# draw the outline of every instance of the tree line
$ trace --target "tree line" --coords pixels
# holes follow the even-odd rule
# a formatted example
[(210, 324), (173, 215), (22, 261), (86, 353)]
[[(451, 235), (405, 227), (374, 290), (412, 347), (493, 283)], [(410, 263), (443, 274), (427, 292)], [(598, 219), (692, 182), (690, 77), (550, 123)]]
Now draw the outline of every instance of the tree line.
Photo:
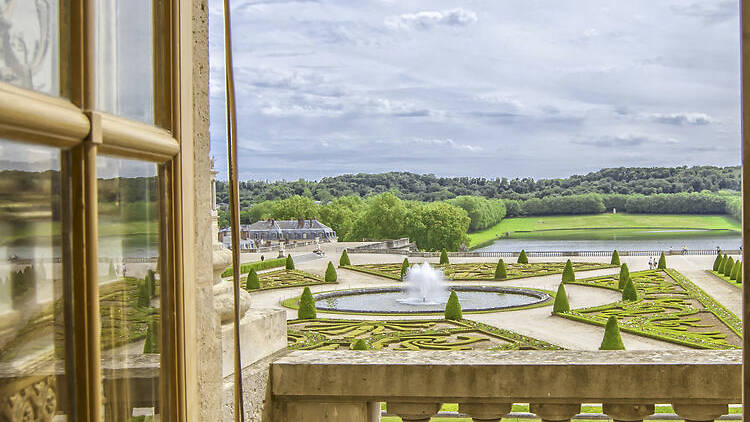
[[(567, 196), (594, 193), (603, 194), (644, 195), (686, 193), (707, 191), (716, 192), (727, 190), (739, 191), (741, 187), (740, 166), (726, 167), (705, 166), (683, 167), (668, 168), (611, 168), (565, 178), (548, 179), (518, 178), (474, 178), (466, 177), (446, 178), (428, 174), (416, 174), (405, 172), (394, 172), (375, 174), (350, 174), (325, 178), (318, 181), (249, 181), (239, 182), (240, 202), (244, 207), (266, 200), (286, 199), (296, 195), (307, 197), (326, 203), (343, 196), (354, 196), (367, 197), (386, 192), (392, 192), (401, 199), (428, 202), (442, 201), (462, 196), (478, 196), (488, 198), (523, 200), (553, 196)], [(228, 202), (226, 182), (217, 182), (217, 197), (220, 202)]]

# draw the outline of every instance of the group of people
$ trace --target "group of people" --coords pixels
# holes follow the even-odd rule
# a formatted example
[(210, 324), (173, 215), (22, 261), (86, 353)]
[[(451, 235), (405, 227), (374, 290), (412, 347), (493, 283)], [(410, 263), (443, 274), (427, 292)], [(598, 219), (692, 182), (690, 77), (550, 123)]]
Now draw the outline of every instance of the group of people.
[(654, 257), (650, 257), (649, 260), (649, 269), (657, 269), (658, 265), (658, 260), (655, 258)]

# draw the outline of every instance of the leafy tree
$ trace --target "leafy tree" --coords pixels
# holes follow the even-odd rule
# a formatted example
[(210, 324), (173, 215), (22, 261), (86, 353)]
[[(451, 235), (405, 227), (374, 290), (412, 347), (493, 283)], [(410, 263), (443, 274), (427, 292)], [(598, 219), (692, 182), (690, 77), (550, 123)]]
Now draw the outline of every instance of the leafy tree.
[(157, 320), (151, 319), (149, 322), (147, 327), (146, 338), (143, 349), (143, 354), (156, 354), (160, 353), (160, 342), (158, 326), (159, 324)]
[(626, 350), (622, 340), (617, 320), (614, 316), (610, 316), (607, 322), (605, 329), (605, 333), (599, 350)]
[(572, 263), (570, 259), (568, 259), (563, 270), (562, 277), (562, 283), (574, 282), (575, 280), (575, 274), (573, 268)]
[(560, 283), (556, 294), (555, 299), (553, 306), (553, 313), (561, 313), (570, 311), (570, 308), (566, 292), (564, 287), (564, 283)]
[(658, 264), (658, 269), (666, 269), (667, 267), (666, 258), (664, 252), (662, 252), (659, 259)]
[(292, 257), (291, 254), (288, 254), (286, 258), (286, 262), (285, 267), (287, 270), (293, 270), (295, 269), (295, 265)]
[(449, 263), (449, 258), (447, 252), (445, 248), (444, 247), (441, 251), (440, 258), (440, 265), (448, 265)]
[(358, 339), (352, 343), (350, 347), (351, 350), (369, 350), (370, 348), (365, 339)]
[(246, 289), (249, 290), (255, 290), (260, 288), (260, 284), (259, 277), (255, 269), (251, 268), (247, 276), (246, 281)]
[(273, 202), (271, 212), (272, 217), (279, 220), (285, 220), (302, 218), (309, 219), (320, 218), (320, 209), (319, 205), (315, 203), (314, 199), (297, 195), (281, 200)]
[(636, 289), (632, 278), (629, 278), (622, 292), (622, 301), (636, 301), (638, 298)]
[(325, 274), (325, 281), (328, 282), (336, 282), (337, 280), (337, 273), (332, 262), (329, 261)]
[(451, 293), (445, 308), (445, 319), (458, 321), (462, 320), (462, 310), (457, 295), (455, 291), (451, 291)]
[(404, 258), (404, 259), (401, 266), (400, 275), (401, 280), (404, 280), (405, 277), (410, 265), (408, 258)]
[(467, 231), (470, 220), (464, 210), (444, 202), (430, 203), (422, 203), (410, 202), (406, 208), (406, 215), (403, 225), (403, 235), (415, 241), (418, 247), (423, 250), (439, 250), (443, 248), (450, 250), (458, 250), (461, 244), (467, 241)]
[(486, 229), (499, 223), (506, 214), (506, 207), (504, 201), (495, 199), (489, 199), (479, 196), (462, 195), (447, 201), (450, 204), (456, 206), (465, 210), (470, 220), (469, 231), (478, 231)]
[(519, 255), (517, 261), (517, 263), (524, 264), (528, 264), (528, 258), (525, 252), (525, 250), (522, 250)]
[(502, 280), (506, 278), (507, 278), (507, 273), (505, 264), (502, 258), (498, 262), (495, 272), (494, 278), (497, 280)]
[(735, 263), (730, 273), (730, 279), (732, 280), (736, 280), (737, 278), (738, 273), (741, 272), (741, 261), (738, 259)]
[(305, 287), (300, 299), (299, 303), (298, 314), (298, 319), (316, 319), (316, 309), (314, 303), (314, 299), (310, 290), (309, 287)]
[(722, 256), (719, 252), (719, 254), (717, 254), (716, 258), (713, 264), (713, 271), (718, 271), (719, 268), (722, 263)]
[(628, 264), (624, 263), (621, 265), (621, 269), (619, 275), (618, 289), (622, 290), (623, 289), (624, 289), (627, 282), (630, 278), (629, 270), (627, 265)]
[(358, 239), (366, 238), (375, 239), (393, 239), (402, 237), (404, 234), (404, 222), (406, 221), (407, 209), (403, 201), (390, 192), (386, 192), (372, 197), (367, 200), (362, 214), (358, 219), (353, 230)]
[(729, 257), (726, 262), (724, 266), (724, 268), (722, 274), (726, 276), (730, 276), (732, 268), (734, 267), (734, 259), (731, 257)]
[(356, 237), (355, 229), (355, 225), (357, 221), (363, 213), (366, 205), (364, 200), (358, 196), (352, 195), (336, 198), (324, 206), (322, 206), (320, 211), (321, 215), (320, 221), (333, 229), (340, 241), (356, 241), (361, 239)]
[(612, 265), (621, 265), (619, 254), (617, 250), (614, 250), (612, 255), (611, 262)]
[(340, 267), (345, 266), (350, 266), (351, 264), (348, 254), (346, 249), (344, 249), (340, 258), (340, 262), (339, 265)]

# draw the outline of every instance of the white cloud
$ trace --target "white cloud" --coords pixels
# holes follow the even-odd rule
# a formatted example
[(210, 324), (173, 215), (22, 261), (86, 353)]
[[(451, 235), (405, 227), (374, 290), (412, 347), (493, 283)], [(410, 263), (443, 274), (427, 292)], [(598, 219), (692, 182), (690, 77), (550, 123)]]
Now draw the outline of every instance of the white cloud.
[(477, 22), (478, 18), (476, 12), (460, 8), (439, 11), (423, 11), (395, 16), (390, 17), (385, 20), (386, 26), (396, 29), (414, 29), (423, 30), (442, 25), (447, 26), (465, 26)]
[(706, 125), (713, 122), (713, 118), (705, 113), (670, 113), (666, 114), (662, 113), (652, 113), (647, 115), (648, 119), (655, 122), (676, 125)]
[(679, 143), (677, 139), (666, 136), (659, 136), (639, 134), (622, 134), (624, 135), (598, 137), (587, 139), (581, 139), (572, 141), (573, 144), (592, 146), (597, 147), (610, 148), (629, 147), (657, 145), (673, 145)]

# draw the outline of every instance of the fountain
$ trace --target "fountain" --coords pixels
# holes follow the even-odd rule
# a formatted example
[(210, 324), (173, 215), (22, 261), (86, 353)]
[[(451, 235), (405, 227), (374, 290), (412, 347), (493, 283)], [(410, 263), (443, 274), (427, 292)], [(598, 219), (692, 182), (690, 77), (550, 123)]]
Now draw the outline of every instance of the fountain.
[(546, 293), (534, 290), (509, 287), (483, 286), (475, 285), (453, 286), (447, 285), (442, 270), (432, 267), (428, 262), (410, 267), (405, 277), (405, 287), (367, 288), (328, 292), (314, 294), (315, 306), (321, 312), (331, 311), (336, 312), (389, 314), (438, 314), (443, 313), (450, 291), (456, 291), (464, 312), (500, 310), (529, 306), (550, 301), (551, 297)]
[(398, 300), (400, 303), (419, 306), (443, 304), (447, 302), (449, 295), (442, 270), (432, 267), (429, 263), (425, 262), (426, 263), (414, 265), (408, 269), (404, 280), (406, 284), (405, 292), (407, 297)]

